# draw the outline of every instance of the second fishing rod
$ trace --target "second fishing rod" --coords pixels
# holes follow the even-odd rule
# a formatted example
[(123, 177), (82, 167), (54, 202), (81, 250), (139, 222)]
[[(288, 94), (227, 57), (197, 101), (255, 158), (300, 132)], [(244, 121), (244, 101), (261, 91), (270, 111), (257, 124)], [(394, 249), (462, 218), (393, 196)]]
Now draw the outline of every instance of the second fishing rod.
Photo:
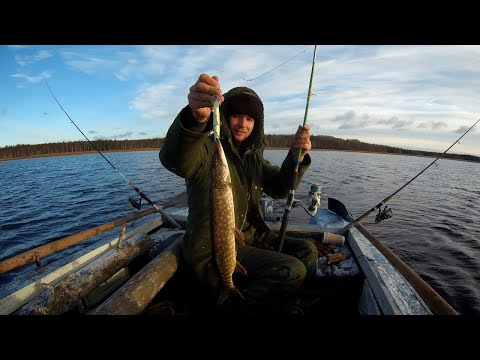
[(104, 158), (111, 167), (119, 173), (140, 196), (140, 202), (138, 202), (134, 199), (130, 197), (129, 200), (133, 207), (137, 208), (139, 211), (141, 204), (141, 199), (144, 199), (152, 206), (170, 223), (177, 228), (181, 228), (181, 226), (166, 212), (154, 203), (138, 188), (136, 184), (129, 180), (101, 153), (98, 149), (87, 137), (68, 114), (58, 100), (51, 89), (47, 82), (46, 84), (51, 94), (59, 106), (65, 114), (85, 138), (94, 149)]
[(380, 208), (389, 201), (397, 194), (406, 187), (417, 178), (437, 161), (441, 158), (456, 144), (474, 127), (475, 127), (480, 120), (479, 118), (471, 127), (467, 130), (451, 145), (441, 154), (427, 166), (411, 179), (392, 194), (386, 197), (380, 202), (372, 208), (361, 215), (349, 223), (340, 230), (337, 234), (343, 235), (351, 228), (374, 212), (378, 209), (378, 213), (375, 220), (375, 223), (378, 223), (391, 217), (393, 213), (391, 209), (386, 206), (382, 209)]

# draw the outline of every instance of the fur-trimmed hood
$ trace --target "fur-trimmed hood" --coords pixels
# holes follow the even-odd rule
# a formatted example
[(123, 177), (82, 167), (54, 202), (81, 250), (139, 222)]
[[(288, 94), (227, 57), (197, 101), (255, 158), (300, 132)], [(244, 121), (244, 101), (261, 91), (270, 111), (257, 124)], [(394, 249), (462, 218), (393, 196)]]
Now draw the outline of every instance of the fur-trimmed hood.
[(243, 150), (251, 147), (255, 150), (260, 148), (262, 145), (264, 137), (264, 109), (262, 101), (255, 91), (247, 87), (235, 87), (224, 94), (224, 101), (220, 106), (220, 111), (222, 122), (222, 126), (231, 139), (231, 133), (228, 124), (228, 119), (231, 114), (240, 114), (245, 113), (254, 118), (255, 122), (252, 132), (242, 145)]

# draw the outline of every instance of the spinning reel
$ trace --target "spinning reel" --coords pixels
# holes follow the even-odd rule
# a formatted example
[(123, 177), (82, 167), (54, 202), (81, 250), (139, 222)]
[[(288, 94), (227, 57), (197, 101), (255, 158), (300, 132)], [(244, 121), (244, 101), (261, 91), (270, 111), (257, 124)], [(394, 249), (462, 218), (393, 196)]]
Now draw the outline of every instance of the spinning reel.
[(139, 201), (135, 200), (133, 197), (129, 197), (129, 199), (128, 199), (131, 205), (138, 210), (140, 210), (141, 206), (141, 203), (142, 197), (139, 198)]
[(309, 194), (310, 204), (308, 207), (300, 200), (294, 200), (299, 203), (300, 203), (305, 210), (309, 215), (313, 217), (316, 214), (317, 210), (320, 206), (321, 190), (321, 186), (317, 184), (312, 184), (311, 187)]
[(378, 223), (391, 217), (392, 217), (393, 213), (393, 211), (389, 208), (386, 205), (382, 211), (380, 207), (375, 219), (375, 223)]

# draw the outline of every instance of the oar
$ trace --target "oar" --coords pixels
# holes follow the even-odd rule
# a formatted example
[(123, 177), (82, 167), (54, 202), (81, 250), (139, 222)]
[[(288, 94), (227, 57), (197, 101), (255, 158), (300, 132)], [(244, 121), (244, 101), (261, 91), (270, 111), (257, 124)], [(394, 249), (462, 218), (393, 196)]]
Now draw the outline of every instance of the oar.
[[(0, 273), (4, 273), (19, 267), (36, 261), (58, 251), (71, 246), (99, 234), (103, 233), (121, 225), (151, 214), (158, 210), (152, 206), (151, 208), (129, 215), (78, 233), (71, 236), (54, 241), (27, 251), (0, 262)], [(187, 207), (187, 192), (182, 192), (170, 200), (164, 205), (157, 206), (163, 209), (173, 207)]]

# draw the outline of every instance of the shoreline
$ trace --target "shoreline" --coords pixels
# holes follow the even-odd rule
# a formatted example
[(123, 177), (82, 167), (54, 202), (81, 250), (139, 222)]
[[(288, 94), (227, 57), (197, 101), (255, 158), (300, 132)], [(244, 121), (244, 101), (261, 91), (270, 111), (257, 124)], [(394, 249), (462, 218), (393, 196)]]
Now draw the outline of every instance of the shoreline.
[[(36, 155), (24, 157), (8, 158), (4, 159), (0, 159), (0, 163), (2, 161), (9, 161), (20, 160), (36, 158), (52, 157), (57, 156), (83, 155), (88, 154), (96, 154), (99, 152), (95, 151), (82, 151), (80, 152), (76, 152), (58, 153), (52, 154)], [(100, 153), (108, 153), (123, 152), (146, 151), (153, 151), (155, 150), (160, 151), (160, 149), (154, 148), (148, 148), (144, 149), (140, 149), (122, 150), (113, 150), (103, 151)]]
[[(73, 152), (50, 154), (29, 156), (27, 157), (23, 157), (0, 159), (0, 162), (5, 161), (9, 161), (22, 160), (36, 158), (41, 158), (57, 156), (67, 156), (76, 155), (95, 154), (99, 152), (95, 151), (83, 151), (81, 152)], [(435, 158), (436, 156), (432, 155), (432, 156), (409, 154), (403, 154), (386, 152), (364, 151), (350, 150), (328, 149), (312, 149), (308, 152), (318, 152), (322, 151), (327, 152), (332, 151), (347, 152), (360, 153), (375, 154), (394, 155), (413, 156), (420, 157)], [(102, 151), (102, 153), (131, 152), (140, 151), (160, 151), (160, 148), (146, 148), (142, 149), (115, 150)], [(465, 161), (465, 162), (480, 163), (480, 162), (476, 161), (469, 160), (463, 159), (457, 159), (445, 157), (444, 160)], [(290, 149), (287, 147), (268, 147), (264, 150), (283, 150), (287, 151)]]

